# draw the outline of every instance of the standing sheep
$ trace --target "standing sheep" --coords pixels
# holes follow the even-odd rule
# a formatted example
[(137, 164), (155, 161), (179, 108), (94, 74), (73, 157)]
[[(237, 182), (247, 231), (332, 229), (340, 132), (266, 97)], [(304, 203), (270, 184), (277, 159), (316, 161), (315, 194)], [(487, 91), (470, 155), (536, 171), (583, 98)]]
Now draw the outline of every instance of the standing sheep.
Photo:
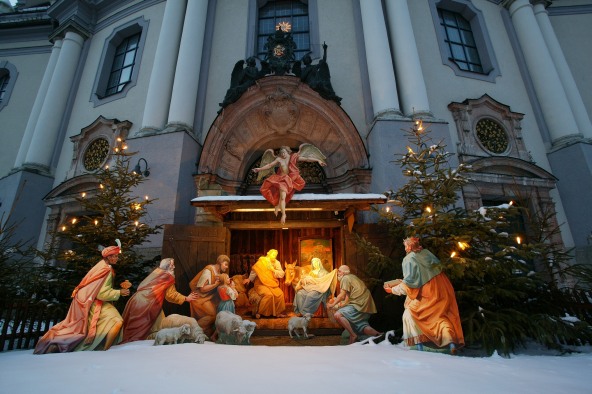
[(307, 313), (301, 317), (293, 317), (289, 319), (288, 324), (288, 329), (290, 337), (293, 338), (292, 333), (293, 332), (296, 334), (297, 338), (301, 338), (298, 334), (297, 329), (302, 329), (304, 337), (308, 339), (307, 328), (308, 324), (313, 316), (309, 313)]
[(226, 311), (222, 311), (217, 314), (215, 324), (217, 334), (219, 343), (228, 344), (234, 344), (238, 345), (243, 344), (250, 344), (249, 339), (256, 326), (255, 322), (243, 321), (241, 317)]
[(205, 334), (202, 328), (200, 327), (195, 318), (177, 314), (171, 314), (163, 319), (161, 323), (161, 328), (166, 328), (179, 327), (185, 324), (189, 324), (191, 328), (191, 332), (187, 335), (183, 335), (180, 339), (180, 343), (198, 343), (203, 344), (208, 338)]
[(159, 345), (173, 344), (177, 344), (182, 335), (189, 335), (191, 332), (191, 328), (189, 324), (185, 324), (180, 327), (166, 328), (160, 330), (156, 335), (154, 346)]

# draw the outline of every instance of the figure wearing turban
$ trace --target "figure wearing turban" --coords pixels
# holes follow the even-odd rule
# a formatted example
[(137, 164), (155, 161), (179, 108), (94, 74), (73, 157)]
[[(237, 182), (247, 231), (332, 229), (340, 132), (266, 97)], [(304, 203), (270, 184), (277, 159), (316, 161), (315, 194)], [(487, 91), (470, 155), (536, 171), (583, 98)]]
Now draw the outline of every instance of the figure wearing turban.
[(116, 240), (118, 245), (104, 248), (101, 253), (103, 258), (96, 265), (92, 267), (72, 293), (72, 301), (66, 318), (54, 326), (40, 339), (35, 348), (35, 354), (89, 350), (106, 350), (121, 341), (121, 328), (124, 321), (112, 302), (130, 294), (129, 289), (113, 289), (114, 272), (112, 266), (117, 263), (121, 248), (120, 241)]

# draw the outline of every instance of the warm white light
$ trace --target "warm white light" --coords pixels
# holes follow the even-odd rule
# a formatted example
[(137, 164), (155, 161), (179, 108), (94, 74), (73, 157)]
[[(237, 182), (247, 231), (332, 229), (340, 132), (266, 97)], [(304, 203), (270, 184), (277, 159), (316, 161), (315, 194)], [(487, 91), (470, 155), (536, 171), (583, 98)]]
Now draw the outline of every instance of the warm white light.
[(66, 231), (66, 226), (64, 226), (66, 225), (62, 226), (61, 230), (62, 228), (62, 231)]
[(427, 213), (431, 213), (432, 211), (430, 207), (426, 207), (425, 210)]
[(101, 184), (99, 185), (100, 189), (103, 189), (105, 187), (103, 186), (105, 185)]
[(511, 206), (515, 203), (512, 201), (510, 201), (509, 204)]
[(76, 220), (78, 219), (74, 218), (71, 220), (72, 224), (74, 224), (78, 221)]
[(146, 199), (144, 200), (146, 200), (150, 199), (149, 198), (148, 194), (147, 196), (146, 194), (144, 198)]
[(122, 149), (124, 150), (128, 149), (128, 146), (127, 145), (123, 145)]
[(137, 226), (139, 225), (139, 222), (137, 221), (134, 222), (136, 227)]
[(464, 250), (469, 247), (469, 244), (465, 242), (460, 242), (459, 240), (458, 245), (461, 250)]
[(516, 239), (517, 244), (518, 244), (520, 245), (522, 241), (520, 236), (517, 236)]
[(118, 142), (122, 142), (122, 141), (121, 137), (118, 137), (117, 140)]
[(94, 224), (97, 225), (98, 225), (98, 220), (94, 220)]
[(456, 256), (456, 252), (452, 252), (450, 257), (453, 258)]
[(84, 192), (81, 194), (82, 198), (85, 198), (86, 196), (86, 192)]

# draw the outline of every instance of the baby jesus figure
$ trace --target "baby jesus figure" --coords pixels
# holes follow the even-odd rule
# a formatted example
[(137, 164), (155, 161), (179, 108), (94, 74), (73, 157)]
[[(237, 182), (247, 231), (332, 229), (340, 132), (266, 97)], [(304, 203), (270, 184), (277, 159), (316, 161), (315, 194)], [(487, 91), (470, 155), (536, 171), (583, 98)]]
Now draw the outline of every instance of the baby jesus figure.
[(316, 162), (322, 166), (326, 166), (325, 157), (318, 148), (308, 143), (300, 144), (298, 152), (292, 153), (291, 148), (284, 146), (280, 147), (276, 157), (272, 149), (266, 150), (262, 158), (260, 167), (252, 169), (255, 173), (259, 173), (258, 181), (273, 172), (274, 167), (278, 167), (276, 173), (265, 179), (260, 189), (260, 191), (264, 198), (274, 206), (276, 216), (281, 210), (281, 223), (284, 224), (286, 220), (286, 205), (292, 198), (295, 192), (303, 189), (305, 185), (305, 181), (300, 175), (297, 163), (301, 161), (306, 162)]

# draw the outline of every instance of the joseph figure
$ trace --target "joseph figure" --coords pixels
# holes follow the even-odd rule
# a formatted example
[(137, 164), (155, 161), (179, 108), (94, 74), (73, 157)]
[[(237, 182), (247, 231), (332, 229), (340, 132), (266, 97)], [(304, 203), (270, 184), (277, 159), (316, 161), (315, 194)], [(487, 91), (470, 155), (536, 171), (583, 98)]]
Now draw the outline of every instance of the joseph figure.
[(277, 259), (278, 251), (274, 249), (270, 249), (266, 256), (261, 256), (253, 266), (248, 279), (245, 279), (245, 285), (253, 281), (253, 290), (261, 297), (258, 308), (257, 314), (263, 316), (284, 317), (285, 305), (284, 296), (283, 292), (279, 286), (279, 279), (284, 277), (285, 273), (282, 268), (280, 263)]

